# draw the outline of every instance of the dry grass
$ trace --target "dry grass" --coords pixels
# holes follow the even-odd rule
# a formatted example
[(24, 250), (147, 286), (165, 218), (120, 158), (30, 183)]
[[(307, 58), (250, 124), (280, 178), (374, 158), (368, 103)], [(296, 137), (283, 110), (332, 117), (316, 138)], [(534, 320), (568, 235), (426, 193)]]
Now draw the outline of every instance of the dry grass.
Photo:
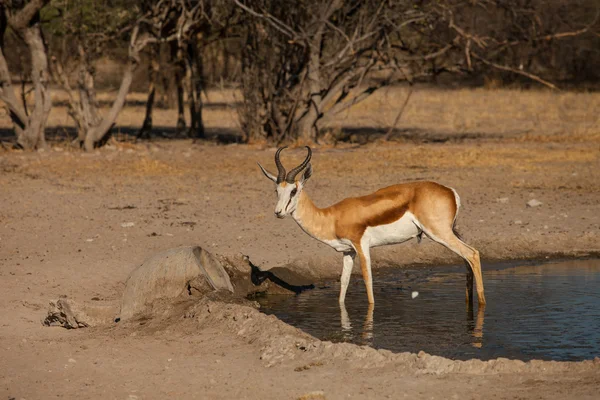
[[(584, 147), (541, 149), (537, 146), (520, 146), (516, 145), (496, 146), (481, 146), (441, 145), (435, 146), (420, 145), (416, 146), (372, 146), (366, 154), (366, 161), (364, 153), (355, 153), (356, 161), (344, 167), (343, 175), (350, 172), (354, 175), (359, 175), (377, 171), (411, 168), (434, 169), (459, 167), (464, 168), (484, 168), (503, 167), (523, 171), (533, 171), (547, 168), (554, 163), (587, 163), (600, 161), (600, 154), (596, 148)], [(325, 158), (319, 161), (319, 168), (322, 172), (335, 174), (339, 169), (339, 164), (335, 158)], [(353, 156), (347, 155), (346, 160)]]
[[(600, 134), (600, 115), (596, 111), (600, 106), (600, 94), (594, 93), (554, 92), (541, 90), (475, 89), (442, 90), (421, 88), (415, 90), (407, 106), (397, 127), (455, 134), (476, 133), (484, 135), (498, 134), (504, 136), (516, 136), (529, 135), (527, 140), (536, 140), (542, 136), (551, 136), (563, 139), (573, 136), (579, 141), (592, 140), (597, 141)], [(332, 122), (330, 126), (354, 125), (358, 127), (381, 127), (386, 128), (392, 125), (396, 117), (398, 108), (403, 104), (408, 92), (406, 88), (385, 88), (358, 105), (341, 114)]]
[[(558, 93), (547, 91), (535, 91), (475, 89), (443, 90), (419, 88), (414, 93), (397, 128), (415, 130), (426, 137), (435, 134), (451, 139), (465, 133), (474, 134), (484, 142), (493, 144), (461, 146), (451, 142), (440, 145), (422, 144), (418, 141), (416, 145), (374, 143), (356, 155), (356, 160), (344, 166), (344, 173), (350, 172), (360, 175), (387, 169), (424, 169), (462, 167), (467, 168), (485, 168), (504, 167), (514, 171), (553, 171), (556, 165), (574, 164), (583, 166), (599, 162), (600, 115), (594, 112), (600, 108), (600, 93)], [(131, 136), (121, 135), (118, 130), (106, 150), (83, 163), (76, 163), (77, 156), (63, 162), (39, 161), (48, 163), (45, 167), (67, 176), (87, 173), (104, 169), (107, 173), (118, 177), (195, 175), (202, 180), (202, 171), (210, 168), (233, 174), (244, 169), (255, 168), (254, 163), (244, 159), (244, 151), (237, 151), (240, 155), (230, 159), (206, 161), (197, 166), (190, 166), (190, 159), (179, 158), (165, 160), (146, 151), (142, 157), (121, 157), (117, 155), (140, 150), (140, 145), (131, 142)], [(396, 108), (403, 104), (406, 88), (386, 88), (338, 117), (331, 125), (340, 129), (350, 127), (386, 130), (396, 117)], [(210, 93), (204, 115), (206, 127), (237, 129), (237, 117), (232, 103), (237, 95), (234, 91)], [(144, 116), (144, 107), (126, 107), (119, 119), (119, 126), (138, 127)], [(176, 115), (174, 110), (155, 109), (154, 126), (174, 127)], [(71, 122), (64, 107), (57, 107), (52, 110), (50, 124), (56, 126), (69, 126)], [(323, 173), (339, 174), (339, 166), (337, 157), (322, 157), (318, 167)], [(303, 151), (288, 153), (289, 162), (303, 158)], [(65, 143), (58, 146), (63, 152), (80, 154)], [(130, 99), (144, 100), (144, 94), (132, 93)], [(0, 126), (9, 127), (7, 119), (0, 119)], [(354, 154), (347, 154), (345, 160), (353, 160)], [(324, 145), (321, 150), (332, 146)], [(364, 156), (369, 158), (365, 165)], [(108, 158), (110, 166), (105, 165)]]
[[(544, 143), (549, 142), (600, 142), (600, 93), (553, 92), (541, 90), (487, 89), (468, 89), (442, 90), (431, 88), (416, 88), (396, 128), (426, 134), (441, 134), (450, 138), (465, 135), (475, 135), (485, 138), (499, 138), (519, 141)], [(392, 87), (382, 89), (363, 102), (332, 118), (326, 125), (335, 131), (350, 127), (358, 129), (366, 128), (384, 131), (392, 125), (407, 94), (407, 88)], [(203, 117), (207, 128), (221, 128), (239, 131), (239, 124), (235, 106), (241, 95), (234, 90), (211, 90), (205, 97), (206, 105)], [(146, 95), (142, 93), (131, 93), (127, 100), (136, 106), (129, 106), (119, 115), (117, 127), (135, 128), (141, 126), (145, 111), (142, 105)], [(175, 110), (156, 108), (153, 117), (155, 127), (174, 128), (177, 118)], [(73, 123), (63, 106), (55, 106), (50, 114), (49, 127), (72, 127)], [(4, 111), (0, 115), (0, 128), (10, 128), (10, 122)], [(54, 90), (53, 97), (56, 102), (66, 101), (66, 93)], [(114, 92), (99, 93), (99, 100), (112, 101)]]

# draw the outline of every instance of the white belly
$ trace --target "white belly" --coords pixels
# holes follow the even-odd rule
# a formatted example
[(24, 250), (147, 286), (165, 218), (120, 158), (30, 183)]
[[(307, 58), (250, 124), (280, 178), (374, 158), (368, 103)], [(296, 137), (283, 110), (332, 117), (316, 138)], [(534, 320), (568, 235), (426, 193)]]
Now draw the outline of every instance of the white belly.
[(345, 239), (325, 240), (320, 240), (319, 238), (319, 240), (335, 249), (336, 251), (341, 252), (349, 251), (354, 249), (354, 248), (350, 240)]
[(416, 220), (413, 214), (407, 212), (398, 220), (390, 224), (368, 227), (365, 232), (365, 236), (362, 241), (367, 241), (370, 247), (401, 243), (416, 237), (420, 231), (416, 224), (415, 225)]

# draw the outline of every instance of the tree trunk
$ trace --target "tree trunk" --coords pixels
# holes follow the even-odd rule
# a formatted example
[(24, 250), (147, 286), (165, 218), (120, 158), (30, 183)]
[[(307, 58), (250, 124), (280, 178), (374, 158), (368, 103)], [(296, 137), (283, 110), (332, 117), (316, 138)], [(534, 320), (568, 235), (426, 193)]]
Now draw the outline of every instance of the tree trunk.
[[(99, 105), (96, 100), (95, 83), (95, 78), (88, 63), (84, 49), (80, 47), (80, 62), (78, 82), (79, 105), (72, 104), (71, 108), (79, 107), (77, 115), (79, 121), (77, 122), (78, 128), (78, 138), (80, 145), (83, 144), (91, 127), (99, 125), (102, 119), (98, 112)], [(63, 78), (68, 80), (68, 77)]]
[(319, 117), (319, 109), (322, 99), (321, 90), (320, 57), (322, 41), (323, 24), (317, 31), (312, 41), (308, 65), (307, 79), (309, 88), (307, 110), (297, 122), (298, 138), (301, 142), (306, 143), (315, 142), (317, 135), (316, 122)]
[(0, 13), (0, 99), (6, 104), (11, 120), (13, 124), (15, 133), (19, 137), (24, 134), (28, 124), (28, 116), (23, 104), (19, 101), (15, 93), (10, 73), (4, 54), (5, 49), (4, 44), (4, 35), (6, 28), (6, 19), (3, 13)]
[(149, 79), (148, 96), (146, 106), (146, 115), (142, 126), (137, 136), (138, 139), (143, 138), (148, 139), (153, 126), (152, 115), (155, 98), (156, 86), (156, 82), (159, 76), (160, 70), (160, 64), (157, 59), (159, 50), (157, 45), (153, 45), (151, 52), (151, 58), (149, 68)]
[(39, 25), (37, 24), (25, 29), (23, 35), (25, 41), (29, 49), (32, 63), (31, 68), (31, 75), (34, 92), (34, 107), (29, 116), (27, 127), (17, 138), (18, 143), (24, 148), (28, 149), (43, 148), (46, 146), (45, 135), (45, 129), (47, 121), (52, 105), (50, 94), (48, 89), (49, 81), (49, 73), (46, 47), (44, 43)]
[(321, 77), (321, 54), (323, 46), (323, 33), (325, 29), (327, 21), (335, 11), (339, 9), (343, 4), (343, 0), (332, 0), (322, 11), (320, 23), (311, 41), (307, 75), (309, 91), (309, 95), (307, 107), (307, 112), (297, 121), (298, 139), (305, 143), (316, 142), (318, 134), (317, 122), (321, 117), (322, 92), (324, 87)]
[(296, 122), (297, 136), (298, 140), (303, 143), (307, 143), (315, 142), (317, 139), (318, 131), (317, 122), (320, 118), (320, 115), (316, 108), (316, 104), (310, 103), (308, 111)]
[(184, 107), (185, 107), (184, 94), (185, 93), (183, 84), (186, 77), (186, 63), (184, 59), (183, 50), (179, 47), (177, 42), (173, 42), (171, 45), (171, 61), (175, 70), (175, 77), (176, 93), (178, 116), (176, 126), (176, 132), (178, 134), (186, 130), (185, 112)]
[(177, 64), (178, 56), (178, 49), (177, 40), (169, 43), (163, 44), (160, 47), (159, 60), (161, 72), (160, 76), (161, 88), (160, 106), (167, 109), (174, 109), (177, 105), (177, 88), (182, 84), (178, 76), (178, 68), (181, 67)]
[(120, 88), (111, 108), (106, 116), (102, 120), (100, 124), (89, 129), (84, 141), (84, 147), (86, 151), (92, 151), (97, 144), (110, 132), (110, 130), (114, 125), (119, 114), (123, 108), (133, 79), (133, 74), (138, 65), (137, 61), (131, 57), (124, 72)]
[(205, 138), (205, 133), (202, 118), (202, 105), (201, 93), (203, 89), (203, 67), (201, 57), (199, 53), (198, 44), (196, 39), (192, 39), (188, 45), (188, 64), (189, 87), (188, 98), (190, 110), (191, 121), (190, 128), (187, 136), (199, 139)]
[[(17, 143), (25, 149), (45, 148), (46, 144), (45, 137), (45, 128), (52, 105), (49, 89), (49, 71), (46, 47), (42, 35), (39, 22), (39, 13), (36, 13), (26, 25), (20, 20), (19, 25), (25, 26), (17, 30), (29, 49), (32, 64), (31, 69), (34, 97), (34, 106), (32, 112), (28, 115), (26, 105), (19, 102), (15, 94), (7, 64), (4, 55), (4, 35), (8, 22), (4, 10), (0, 10), (0, 97), (7, 105), (17, 138)], [(17, 19), (22, 16), (18, 14), (13, 18)]]

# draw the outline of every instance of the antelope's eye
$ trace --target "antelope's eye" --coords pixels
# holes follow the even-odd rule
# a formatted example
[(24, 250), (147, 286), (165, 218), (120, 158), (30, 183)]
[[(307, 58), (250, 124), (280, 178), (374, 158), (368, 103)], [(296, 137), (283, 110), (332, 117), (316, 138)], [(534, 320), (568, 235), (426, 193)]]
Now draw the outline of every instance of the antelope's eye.
[(291, 192), (290, 198), (291, 197), (295, 196), (297, 192), (297, 188), (294, 188)]

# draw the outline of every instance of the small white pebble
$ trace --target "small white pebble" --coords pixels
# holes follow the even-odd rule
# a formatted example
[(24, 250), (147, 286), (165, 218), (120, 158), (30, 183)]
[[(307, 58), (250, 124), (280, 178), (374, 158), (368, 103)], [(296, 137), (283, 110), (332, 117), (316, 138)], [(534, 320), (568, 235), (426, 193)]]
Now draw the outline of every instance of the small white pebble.
[(419, 292), (417, 291), (413, 291), (411, 294), (412, 299), (415, 299), (419, 294)]
[(531, 208), (536, 207), (543, 205), (544, 204), (540, 201), (536, 199), (530, 199), (526, 204), (526, 206)]
[(135, 226), (135, 223), (133, 222), (124, 222), (126, 223), (121, 223), (121, 227), (125, 228), (129, 228)]

